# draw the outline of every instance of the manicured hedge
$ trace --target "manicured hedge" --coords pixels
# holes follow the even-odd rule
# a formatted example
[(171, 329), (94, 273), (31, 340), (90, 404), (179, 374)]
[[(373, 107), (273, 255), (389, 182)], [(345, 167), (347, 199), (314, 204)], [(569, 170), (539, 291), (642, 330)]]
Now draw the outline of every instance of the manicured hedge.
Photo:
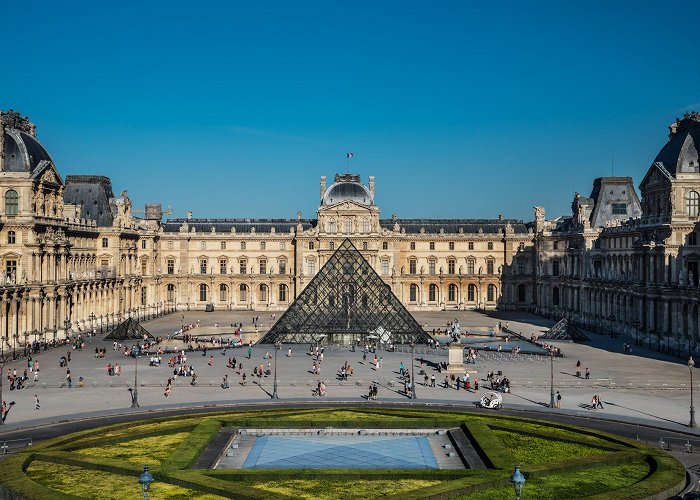
[(508, 469), (513, 467), (517, 462), (515, 458), (509, 450), (505, 447), (503, 443), (490, 429), (485, 423), (467, 421), (462, 424), (462, 429), (472, 443), (474, 447), (486, 465), (498, 469)]
[(216, 435), (221, 427), (220, 421), (205, 421), (197, 426), (183, 442), (178, 447), (157, 469), (163, 471), (169, 471), (189, 468), (206, 448)]

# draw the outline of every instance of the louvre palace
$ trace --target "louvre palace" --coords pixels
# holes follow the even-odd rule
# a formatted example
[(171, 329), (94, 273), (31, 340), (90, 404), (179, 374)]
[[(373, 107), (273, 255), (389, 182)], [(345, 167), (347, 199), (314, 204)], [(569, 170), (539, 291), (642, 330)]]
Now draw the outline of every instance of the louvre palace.
[(0, 112), (0, 253), (3, 261), (0, 279), (0, 333), (5, 348), (22, 346), (36, 339), (53, 339), (75, 331), (109, 328), (127, 317), (146, 317), (178, 310), (205, 309), (283, 311), (296, 299), (347, 238), (407, 310), (522, 309), (604, 332), (627, 332), (662, 350), (697, 349), (700, 251), (696, 241), (700, 211), (699, 115), (691, 112), (671, 125), (667, 142), (659, 135), (659, 153), (650, 163), (637, 191), (631, 177), (605, 177), (594, 179), (590, 196), (574, 195), (572, 213), (547, 220), (544, 207), (536, 205), (532, 222), (512, 219), (406, 219), (393, 215), (383, 218), (376, 200), (375, 179), (347, 173), (319, 179), (318, 211), (313, 218), (265, 219), (236, 218), (203, 220), (189, 212), (185, 218), (165, 218), (159, 203), (147, 204), (141, 212), (133, 208), (126, 189), (115, 197), (109, 177), (88, 175), (61, 176), (50, 155), (37, 139), (35, 125), (15, 111)]

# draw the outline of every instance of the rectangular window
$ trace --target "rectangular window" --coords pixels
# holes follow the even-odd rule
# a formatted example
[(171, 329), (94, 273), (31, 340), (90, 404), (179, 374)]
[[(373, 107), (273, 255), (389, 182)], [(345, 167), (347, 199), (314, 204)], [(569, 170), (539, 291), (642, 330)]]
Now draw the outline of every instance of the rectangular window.
[(172, 241), (168, 241), (168, 242), (167, 246), (169, 250), (173, 250), (174, 248), (174, 242)]
[(455, 267), (456, 263), (454, 259), (448, 259), (448, 274), (455, 274)]
[(470, 250), (474, 250), (474, 243), (472, 242), (468, 242), (468, 249)]
[(279, 244), (279, 249), (282, 250), (286, 250), (286, 242), (284, 241), (280, 241)]
[(409, 259), (409, 274), (416, 274), (417, 261), (415, 259), (411, 259), (410, 261)]
[(142, 240), (141, 243), (141, 247), (142, 249), (146, 249), (147, 247), (147, 242), (146, 240)]
[(6, 273), (8, 277), (14, 277), (16, 276), (17, 268), (17, 261), (15, 260), (9, 260), (7, 261), (6, 262)]
[(262, 250), (266, 250), (266, 242), (262, 241), (260, 243), (260, 249)]
[(200, 274), (206, 274), (207, 272), (207, 260), (203, 259), (201, 260), (200, 261)]
[(429, 263), (429, 274), (434, 275), (436, 272), (436, 261), (434, 260), (430, 260)]
[(225, 259), (221, 259), (219, 260), (220, 268), (220, 274), (227, 274), (227, 260)]
[(382, 245), (382, 249), (384, 250), (388, 250), (388, 242), (383, 242)]
[(313, 241), (310, 241), (308, 244), (309, 251), (310, 250), (314, 250), (315, 246)]
[(167, 274), (174, 274), (174, 272), (175, 260), (171, 259), (168, 259), (167, 262)]
[(316, 271), (316, 269), (315, 260), (308, 260), (307, 263), (307, 274), (312, 275), (314, 275)]
[(363, 242), (362, 244), (363, 250), (368, 250), (368, 242)]
[(281, 260), (280, 262), (279, 260), (279, 274), (283, 275), (286, 274), (286, 262), (285, 260)]
[(244, 241), (242, 241), (240, 245), (241, 250), (246, 250), (246, 242)]
[(142, 287), (141, 290), (141, 303), (142, 305), (146, 305), (147, 299), (147, 289), (146, 287)]
[(351, 219), (347, 219), (345, 222), (345, 232), (348, 234), (352, 233), (352, 221)]
[(615, 215), (626, 215), (627, 213), (627, 205), (624, 203), (613, 203), (612, 206), (612, 214)]
[(494, 272), (494, 261), (492, 260), (488, 260), (487, 263), (487, 274), (493, 274)]
[(455, 246), (454, 242), (450, 242), (448, 243), (449, 247), (449, 250), (454, 250)]
[(102, 247), (104, 248), (108, 248), (109, 241), (108, 238), (102, 238)]
[(430, 242), (429, 245), (429, 249), (431, 250), (435, 250), (435, 242)]
[(467, 273), (470, 274), (474, 274), (475, 261), (471, 259), (467, 261)]
[(553, 249), (556, 250), (558, 249), (558, 241), (554, 241), (553, 244)]
[(246, 273), (247, 275), (247, 261), (245, 260), (240, 260), (239, 265), (239, 274), (245, 275)]
[(333, 234), (336, 233), (336, 222), (334, 221), (330, 221), (329, 226), (329, 233)]
[(389, 275), (389, 261), (387, 260), (382, 260), (381, 263), (381, 269), (382, 275), (386, 276)]
[(556, 260), (552, 261), (552, 275), (555, 276), (559, 276), (559, 260)]
[(369, 233), (370, 231), (370, 227), (369, 220), (365, 219), (363, 219), (362, 226), (362, 232), (365, 233)]
[(263, 259), (264, 260), (260, 260), (259, 267), (259, 274), (266, 274), (267, 270), (266, 267), (267, 261)]
[(226, 250), (226, 241), (222, 241), (221, 240), (220, 245), (221, 250)]
[(415, 250), (416, 247), (415, 242), (410, 242), (410, 248), (411, 250)]
[(144, 276), (147, 274), (147, 260), (143, 260), (141, 263), (141, 275)]
[(487, 244), (488, 250), (493, 250), (494, 246), (493, 247), (493, 242), (488, 242), (488, 246)]
[(107, 259), (102, 259), (101, 262), (101, 266), (105, 267), (108, 266), (109, 266), (109, 260)]

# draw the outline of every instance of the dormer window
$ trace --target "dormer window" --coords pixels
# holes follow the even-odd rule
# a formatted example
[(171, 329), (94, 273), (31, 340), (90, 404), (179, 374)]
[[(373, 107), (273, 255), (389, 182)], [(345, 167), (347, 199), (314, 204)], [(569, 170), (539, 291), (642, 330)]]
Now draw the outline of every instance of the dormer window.
[(693, 217), (698, 217), (700, 210), (700, 194), (695, 191), (690, 191), (686, 198), (686, 209), (688, 216)]

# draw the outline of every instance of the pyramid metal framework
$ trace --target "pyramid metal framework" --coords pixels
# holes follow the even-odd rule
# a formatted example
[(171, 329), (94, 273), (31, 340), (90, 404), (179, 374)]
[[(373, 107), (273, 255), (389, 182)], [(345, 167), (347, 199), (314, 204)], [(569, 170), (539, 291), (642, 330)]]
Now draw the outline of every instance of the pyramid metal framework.
[(548, 340), (567, 341), (571, 342), (576, 341), (588, 341), (590, 339), (566, 319), (564, 317), (558, 322), (543, 335), (539, 336), (539, 340)]
[(142, 340), (145, 338), (154, 339), (154, 336), (150, 334), (147, 330), (140, 325), (138, 321), (132, 318), (128, 318), (117, 326), (106, 336), (104, 340)]
[(287, 310), (263, 337), (260, 343), (314, 343), (324, 339), (332, 344), (342, 344), (372, 342), (403, 344), (414, 343), (430, 343), (432, 339), (392, 292), (390, 285), (386, 284), (362, 255), (352, 244), (349, 239), (345, 240)]

